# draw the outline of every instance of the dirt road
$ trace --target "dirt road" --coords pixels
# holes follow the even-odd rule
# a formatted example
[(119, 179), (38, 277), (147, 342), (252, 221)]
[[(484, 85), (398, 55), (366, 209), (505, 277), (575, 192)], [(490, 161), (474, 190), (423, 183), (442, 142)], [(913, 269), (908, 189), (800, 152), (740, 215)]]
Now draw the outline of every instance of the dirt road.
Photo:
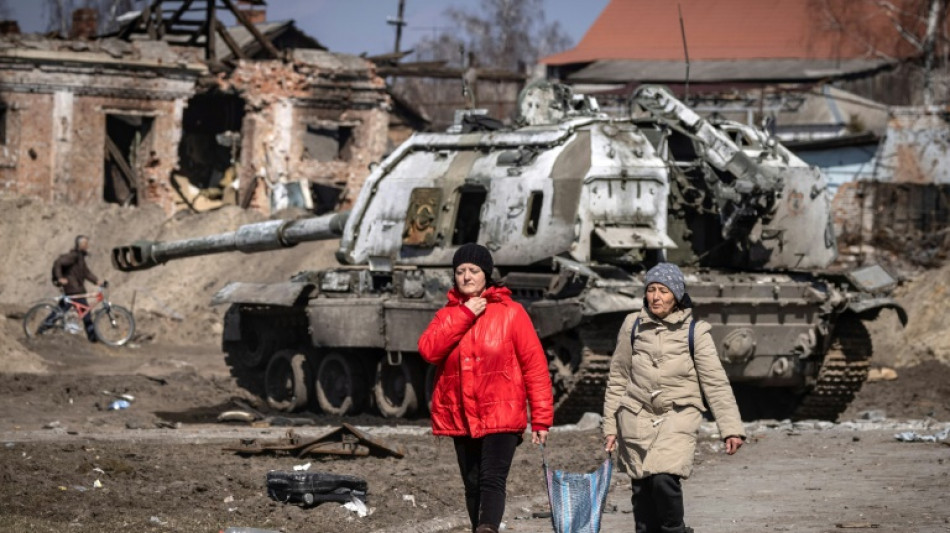
[[(251, 398), (232, 383), (216, 347), (148, 344), (118, 352), (77, 338), (46, 339), (25, 345), (55, 372), (47, 374), (0, 373), (0, 532), (53, 531), (102, 532), (157, 531), (216, 532), (229, 526), (251, 526), (286, 532), (465, 531), (463, 498), (451, 443), (428, 436), (424, 418), (393, 428), (387, 421), (366, 416), (356, 420), (390, 444), (407, 450), (406, 458), (366, 458), (323, 461), (290, 457), (242, 457), (220, 449), (247, 437), (274, 439), (285, 434), (286, 427), (254, 428), (216, 423), (217, 414)], [(950, 446), (896, 442), (892, 435), (907, 426), (906, 416), (922, 419), (929, 413), (944, 423), (950, 421), (949, 369), (935, 363), (919, 370), (908, 369), (898, 381), (868, 384), (851, 410), (877, 408), (890, 412), (887, 429), (873, 424), (859, 431), (842, 424), (828, 430), (750, 425), (751, 440), (736, 457), (726, 458), (710, 436), (700, 445), (695, 476), (686, 483), (688, 521), (700, 532), (763, 531), (837, 531), (836, 524), (876, 526), (881, 531), (949, 531), (950, 513), (944, 499), (950, 491)], [(306, 509), (269, 500), (263, 487), (267, 470), (285, 470), (310, 461), (314, 470), (368, 478), (372, 515), (362, 518), (334, 503)], [(547, 509), (538, 449), (526, 443), (518, 449), (509, 485), (507, 530), (531, 533), (551, 530), (547, 520), (530, 517)], [(573, 471), (592, 469), (599, 460), (600, 436), (598, 430), (553, 432), (550, 446), (552, 466)], [(631, 531), (628, 481), (617, 473), (609, 500), (616, 510), (606, 515), (604, 531)], [(315, 417), (311, 425), (293, 429), (304, 437), (317, 436), (339, 421)], [(129, 409), (108, 411), (113, 394), (131, 394), (136, 398)]]
[[(0, 248), (8, 251), (0, 261), (0, 532), (217, 532), (229, 526), (250, 526), (289, 533), (326, 532), (465, 532), (462, 492), (451, 442), (426, 435), (427, 419), (408, 420), (395, 429), (387, 420), (366, 416), (348, 419), (407, 452), (406, 457), (323, 460), (268, 456), (245, 458), (220, 449), (250, 437), (273, 439), (284, 435), (288, 427), (254, 428), (215, 422), (220, 412), (246, 405), (264, 408), (232, 380), (219, 349), (223, 309), (208, 307), (209, 297), (228, 281), (281, 281), (300, 270), (333, 264), (333, 243), (321, 243), (259, 255), (233, 254), (193, 259), (130, 275), (108, 269), (109, 247), (145, 237), (168, 240), (225, 231), (255, 220), (253, 214), (231, 208), (203, 216), (183, 214), (167, 219), (156, 209), (86, 208), (0, 198)], [(912, 319), (905, 330), (886, 312), (873, 328), (875, 351), (872, 364), (898, 367), (899, 380), (867, 384), (841, 419), (852, 421), (871, 409), (886, 412), (887, 423), (858, 430), (842, 424), (830, 429), (751, 426), (751, 441), (734, 457), (726, 458), (708, 436), (700, 447), (695, 474), (685, 485), (688, 521), (699, 532), (770, 531), (845, 531), (841, 526), (882, 531), (950, 531), (948, 445), (899, 443), (892, 438), (901, 428), (950, 423), (950, 313), (945, 312), (950, 265), (920, 275), (896, 293)], [(113, 300), (134, 308), (141, 334), (132, 346), (117, 351), (66, 336), (24, 343), (18, 318), (32, 300), (51, 295), (47, 267), (79, 231), (94, 236), (91, 262), (97, 274), (114, 282)], [(372, 514), (362, 518), (334, 503), (306, 509), (269, 500), (263, 484), (268, 469), (288, 470), (307, 461), (313, 470), (366, 477)], [(526, 444), (519, 447), (510, 479), (506, 524), (509, 531), (532, 533), (551, 530), (547, 520), (530, 517), (547, 509), (538, 449)], [(550, 449), (551, 465), (571, 471), (591, 470), (600, 460), (598, 430), (553, 432)], [(615, 475), (603, 531), (632, 531), (628, 482), (620, 473)], [(312, 416), (308, 425), (292, 428), (303, 437), (317, 436), (342, 420)], [(107, 410), (118, 393), (135, 397), (128, 410)]]

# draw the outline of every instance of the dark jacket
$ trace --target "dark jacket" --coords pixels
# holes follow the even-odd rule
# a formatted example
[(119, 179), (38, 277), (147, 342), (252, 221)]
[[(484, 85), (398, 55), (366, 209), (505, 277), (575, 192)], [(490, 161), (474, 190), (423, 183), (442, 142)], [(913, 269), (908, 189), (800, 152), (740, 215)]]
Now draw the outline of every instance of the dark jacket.
[(546, 356), (529, 317), (521, 305), (512, 301), (508, 288), (490, 287), (481, 294), (488, 302), (483, 314), (477, 317), (463, 304), (465, 299), (454, 287), (449, 293), (447, 305), (438, 311), (418, 343), (420, 353), (425, 360), (438, 366), (431, 408), (432, 429), (434, 435), (482, 437), (494, 433), (522, 433), (527, 427), (527, 408), (530, 403), (533, 430), (546, 430), (553, 424), (553, 397)]
[(98, 279), (91, 271), (86, 264), (85, 258), (88, 253), (75, 249), (58, 257), (54, 263), (53, 272), (56, 279), (64, 278), (68, 279), (63, 291), (68, 295), (81, 294), (85, 292), (84, 280), (88, 280), (95, 284), (98, 284)]

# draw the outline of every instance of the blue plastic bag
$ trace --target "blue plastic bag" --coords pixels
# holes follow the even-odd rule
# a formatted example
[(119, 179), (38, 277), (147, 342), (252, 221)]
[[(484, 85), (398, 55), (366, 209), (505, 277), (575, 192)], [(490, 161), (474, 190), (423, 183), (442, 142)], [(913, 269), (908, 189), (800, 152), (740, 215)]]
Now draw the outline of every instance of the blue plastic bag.
[(609, 455), (596, 471), (588, 473), (572, 473), (549, 469), (542, 445), (543, 466), (551, 510), (552, 523), (556, 533), (599, 533), (602, 515), (605, 506), (612, 473), (612, 462)]

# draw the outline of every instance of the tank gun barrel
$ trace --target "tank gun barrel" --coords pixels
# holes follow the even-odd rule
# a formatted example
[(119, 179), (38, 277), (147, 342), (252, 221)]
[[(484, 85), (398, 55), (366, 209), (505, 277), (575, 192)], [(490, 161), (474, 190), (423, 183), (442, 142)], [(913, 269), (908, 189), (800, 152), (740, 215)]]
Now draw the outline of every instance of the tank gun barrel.
[(196, 238), (165, 242), (157, 241), (138, 241), (132, 244), (113, 248), (111, 256), (113, 266), (118, 270), (127, 272), (148, 269), (172, 260), (203, 255), (235, 251), (246, 253), (275, 250), (294, 246), (301, 242), (325, 240), (338, 238), (342, 233), (350, 212), (344, 212), (315, 217), (289, 221), (275, 220), (241, 226), (235, 231)]

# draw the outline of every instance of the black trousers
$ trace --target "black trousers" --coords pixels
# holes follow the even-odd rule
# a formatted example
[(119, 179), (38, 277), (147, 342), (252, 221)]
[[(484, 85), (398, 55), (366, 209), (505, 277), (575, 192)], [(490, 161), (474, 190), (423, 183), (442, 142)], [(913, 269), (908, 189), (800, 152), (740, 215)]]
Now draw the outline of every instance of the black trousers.
[[(83, 317), (84, 327), (87, 337), (91, 341), (96, 341), (96, 337), (92, 319), (92, 313), (90, 312)], [(40, 328), (40, 333), (52, 327), (53, 327), (56, 313), (52, 312), (46, 318)], [(68, 303), (61, 299), (58, 304), (58, 305), (63, 312), (67, 312), (71, 308), (71, 304)], [(88, 302), (86, 298), (72, 298), (74, 301), (83, 305), (88, 305)]]
[(473, 530), (480, 524), (492, 525), (496, 530), (501, 522), (505, 507), (507, 479), (515, 449), (522, 440), (521, 434), (501, 433), (487, 435), (481, 438), (457, 437), (453, 438), (459, 466), (465, 490), (466, 504)]
[[(95, 341), (96, 337), (92, 319), (92, 313), (90, 312), (83, 316), (84, 327), (87, 337), (90, 341)], [(87, 307), (88, 303), (87, 298), (71, 298), (76, 302)], [(65, 311), (69, 310), (70, 305), (64, 302), (61, 302), (60, 306)]]
[(669, 474), (657, 474), (638, 480), (633, 480), (633, 494), (632, 499), (636, 533), (685, 533), (683, 498), (680, 477)]

